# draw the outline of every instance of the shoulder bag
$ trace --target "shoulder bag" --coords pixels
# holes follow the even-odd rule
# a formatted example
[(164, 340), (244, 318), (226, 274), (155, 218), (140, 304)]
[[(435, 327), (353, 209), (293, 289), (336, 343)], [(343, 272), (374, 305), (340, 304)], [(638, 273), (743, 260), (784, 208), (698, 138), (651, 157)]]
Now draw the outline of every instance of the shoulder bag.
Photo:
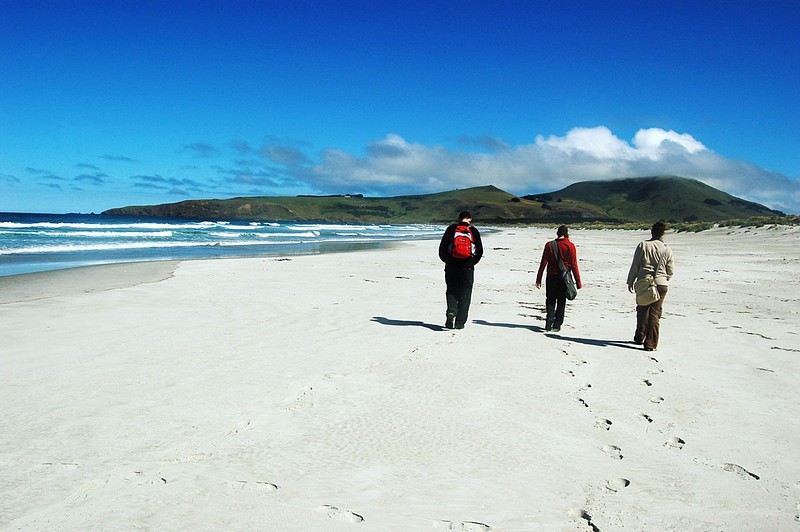
[(566, 290), (566, 298), (569, 300), (574, 300), (577, 295), (577, 289), (573, 275), (571, 270), (567, 270), (562, 260), (558, 249), (557, 240), (552, 240), (551, 245), (554, 253), (558, 261), (560, 272), (561, 270), (561, 276), (565, 284)]

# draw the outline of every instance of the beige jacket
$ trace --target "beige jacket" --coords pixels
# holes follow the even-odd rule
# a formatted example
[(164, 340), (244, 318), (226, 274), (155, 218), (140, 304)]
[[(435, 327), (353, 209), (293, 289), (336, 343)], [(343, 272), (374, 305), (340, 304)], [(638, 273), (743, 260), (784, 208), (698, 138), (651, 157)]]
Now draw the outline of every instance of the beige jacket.
[[(654, 274), (656, 284), (666, 286), (673, 274), (674, 270), (674, 264), (672, 251), (663, 241), (651, 239), (640, 243), (635, 250), (631, 266), (628, 274), (627, 283), (630, 286), (638, 279), (642, 278), (648, 274)], [(662, 252), (665, 253), (657, 272), (653, 273), (658, 262)]]

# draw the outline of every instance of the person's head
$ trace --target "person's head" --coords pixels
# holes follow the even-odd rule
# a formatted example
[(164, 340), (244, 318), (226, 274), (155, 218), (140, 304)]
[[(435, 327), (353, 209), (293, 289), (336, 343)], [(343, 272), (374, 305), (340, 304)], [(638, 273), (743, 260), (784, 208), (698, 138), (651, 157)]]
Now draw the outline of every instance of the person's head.
[(665, 233), (668, 228), (666, 222), (660, 221), (654, 224), (651, 229), (651, 234), (653, 239), (661, 239)]
[(472, 219), (472, 214), (468, 211), (463, 211), (459, 213), (458, 217), (458, 221), (460, 222), (464, 222), (471, 223)]
[(568, 238), (569, 237), (568, 228), (566, 225), (562, 225), (558, 227), (557, 232), (557, 236), (560, 237)]

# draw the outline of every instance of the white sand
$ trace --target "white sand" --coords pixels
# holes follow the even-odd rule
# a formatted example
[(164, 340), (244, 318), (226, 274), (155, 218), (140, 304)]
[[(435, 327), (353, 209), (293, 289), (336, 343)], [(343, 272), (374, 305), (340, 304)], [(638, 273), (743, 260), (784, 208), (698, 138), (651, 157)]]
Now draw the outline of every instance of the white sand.
[(517, 229), (485, 234), (486, 257), (478, 266), (470, 320), (464, 331), (444, 331), (444, 282), (434, 240), (386, 250), (280, 259), (241, 259), (123, 265), (0, 279), (0, 527), (4, 530), (567, 530), (800, 531), (800, 357), (799, 324), (800, 232), (794, 228), (761, 228), (667, 235), (676, 257), (676, 271), (665, 306), (660, 350), (648, 354), (630, 343), (636, 316), (625, 278), (634, 247), (646, 233), (619, 231), (573, 231), (585, 283), (559, 335), (543, 335), (544, 291), (533, 288), (541, 249), (554, 230)]

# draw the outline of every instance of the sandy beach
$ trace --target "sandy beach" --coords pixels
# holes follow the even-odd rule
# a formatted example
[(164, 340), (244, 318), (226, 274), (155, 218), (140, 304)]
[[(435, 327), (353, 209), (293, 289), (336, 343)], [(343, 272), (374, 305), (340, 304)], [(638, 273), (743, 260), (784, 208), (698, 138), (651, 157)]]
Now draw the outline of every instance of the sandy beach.
[(469, 323), (463, 331), (444, 330), (444, 274), (436, 252), (439, 241), (423, 240), (372, 251), (304, 256), (126, 264), (0, 278), (0, 530), (377, 530), (800, 531), (800, 290), (799, 228), (715, 229), (696, 234), (667, 234), (677, 269), (664, 305), (659, 350), (647, 353), (632, 343), (636, 304), (624, 285), (633, 250), (648, 232), (572, 230), (584, 283), (559, 334), (544, 334), (544, 291), (533, 287), (541, 251), (554, 228), (483, 229), (486, 254), (478, 266)]

